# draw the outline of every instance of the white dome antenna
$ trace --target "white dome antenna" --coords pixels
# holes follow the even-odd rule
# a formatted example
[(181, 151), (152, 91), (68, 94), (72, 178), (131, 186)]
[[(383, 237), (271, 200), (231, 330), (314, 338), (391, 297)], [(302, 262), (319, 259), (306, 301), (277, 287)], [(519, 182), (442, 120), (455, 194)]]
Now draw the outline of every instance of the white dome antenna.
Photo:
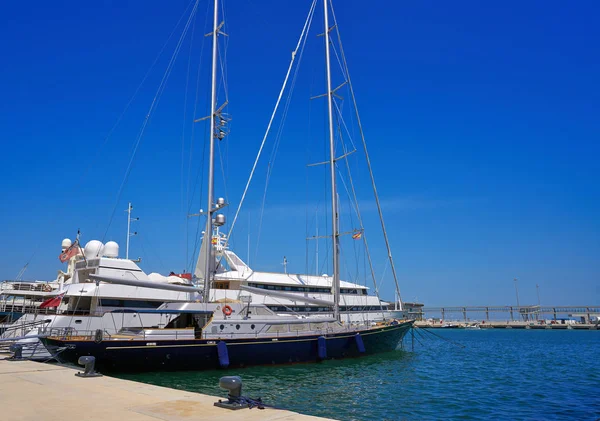
[(104, 247), (104, 251), (103, 255), (106, 257), (111, 258), (118, 258), (119, 252), (119, 244), (113, 241), (110, 241), (106, 243)]
[(95, 240), (91, 240), (85, 245), (84, 250), (84, 255), (87, 259), (99, 257), (103, 255), (104, 249), (104, 245), (101, 241)]
[(66, 238), (62, 240), (61, 247), (63, 251), (64, 251), (70, 247), (71, 247), (72, 243), (72, 241), (68, 238)]

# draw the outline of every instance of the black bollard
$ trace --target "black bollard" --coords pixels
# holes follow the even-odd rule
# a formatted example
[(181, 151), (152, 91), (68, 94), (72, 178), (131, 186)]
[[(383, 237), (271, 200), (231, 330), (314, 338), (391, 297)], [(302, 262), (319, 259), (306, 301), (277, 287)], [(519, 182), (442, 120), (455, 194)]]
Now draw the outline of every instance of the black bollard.
[(219, 386), (224, 389), (228, 390), (228, 400), (226, 401), (219, 400), (219, 401), (214, 403), (214, 406), (234, 410), (245, 408), (249, 408), (247, 403), (242, 403), (241, 400), (242, 382), (241, 377), (237, 376), (226, 376), (221, 378), (219, 382)]
[(23, 345), (18, 343), (10, 344), (9, 351), (13, 353), (12, 357), (10, 357), (10, 360), (21, 360), (23, 359), (22, 355), (22, 351)]
[(78, 364), (83, 365), (85, 369), (83, 373), (79, 372), (74, 375), (76, 376), (85, 378), (94, 377), (101, 377), (103, 374), (98, 373), (94, 370), (95, 362), (95, 357), (91, 356), (83, 356), (78, 359)]

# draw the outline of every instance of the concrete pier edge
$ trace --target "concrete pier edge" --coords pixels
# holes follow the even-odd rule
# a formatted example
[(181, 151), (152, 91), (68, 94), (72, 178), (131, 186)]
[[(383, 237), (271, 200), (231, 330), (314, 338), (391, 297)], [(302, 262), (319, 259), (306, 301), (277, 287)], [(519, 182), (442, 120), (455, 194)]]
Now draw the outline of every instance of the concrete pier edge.
[(0, 355), (0, 419), (7, 421), (62, 421), (66, 419), (147, 421), (232, 420), (324, 421), (328, 419), (300, 414), (285, 410), (269, 409), (246, 409), (235, 411), (215, 407), (213, 403), (225, 396), (217, 397), (104, 376), (95, 378), (80, 378), (75, 376), (76, 369), (56, 364), (47, 364), (29, 361), (7, 361), (4, 355)]

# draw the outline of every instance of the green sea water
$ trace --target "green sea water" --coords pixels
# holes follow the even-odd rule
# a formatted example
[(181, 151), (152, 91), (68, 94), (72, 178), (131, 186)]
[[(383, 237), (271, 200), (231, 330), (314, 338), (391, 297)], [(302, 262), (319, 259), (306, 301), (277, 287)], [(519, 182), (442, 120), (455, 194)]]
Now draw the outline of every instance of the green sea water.
[(445, 341), (417, 331), (413, 345), (410, 333), (405, 340), (404, 349), (374, 356), (321, 363), (196, 372), (122, 374), (117, 377), (178, 389), (225, 397), (226, 393), (218, 387), (219, 377), (226, 375), (240, 375), (244, 383), (243, 395), (261, 398), (267, 403), (302, 413), (344, 420), (436, 420), (445, 419), (470, 420), (600, 420), (600, 331), (569, 331), (483, 329), (479, 330), (447, 329), (436, 331)]

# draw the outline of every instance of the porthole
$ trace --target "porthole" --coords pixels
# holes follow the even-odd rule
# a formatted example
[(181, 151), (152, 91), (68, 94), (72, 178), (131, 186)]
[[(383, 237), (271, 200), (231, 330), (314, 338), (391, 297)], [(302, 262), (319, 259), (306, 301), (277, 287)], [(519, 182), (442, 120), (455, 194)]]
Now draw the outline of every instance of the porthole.
[(239, 330), (240, 329), (240, 325), (238, 323), (236, 326), (236, 330)]
[(251, 326), (251, 329), (255, 329), (255, 325), (253, 323)]
[(225, 326), (222, 324), (220, 326), (221, 331), (222, 330), (223, 330)]

